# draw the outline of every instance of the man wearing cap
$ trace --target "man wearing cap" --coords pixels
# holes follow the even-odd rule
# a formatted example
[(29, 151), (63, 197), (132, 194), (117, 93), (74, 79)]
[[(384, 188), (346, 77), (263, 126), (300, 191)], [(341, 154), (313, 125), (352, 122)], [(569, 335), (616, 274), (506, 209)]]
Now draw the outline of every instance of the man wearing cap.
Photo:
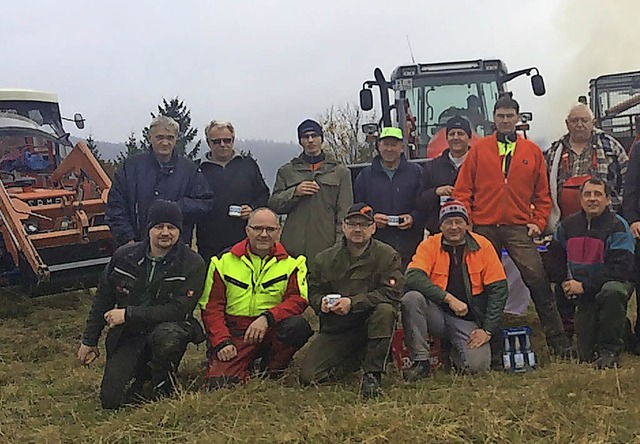
[(413, 381), (430, 376), (428, 334), (451, 342), (451, 358), (455, 367), (463, 371), (473, 373), (489, 370), (491, 361), (490, 338), (497, 332), (507, 297), (507, 280), (500, 261), (490, 241), (481, 235), (469, 231), (469, 221), (466, 209), (460, 201), (450, 200), (443, 205), (439, 213), (440, 233), (429, 237), (421, 242), (405, 275), (405, 288), (409, 291), (403, 296), (401, 305), (406, 347), (410, 350), (413, 366), (404, 373), (406, 380)]
[(482, 138), (470, 149), (458, 175), (452, 196), (465, 204), (474, 231), (488, 238), (500, 255), (504, 246), (520, 273), (523, 281), (529, 290), (549, 347), (553, 354), (563, 357), (571, 356), (570, 343), (565, 334), (554, 296), (539, 253), (532, 239), (541, 235), (546, 226), (551, 207), (546, 167), (542, 151), (536, 144), (516, 134), (516, 126), (519, 120), (519, 103), (509, 96), (504, 96), (495, 103), (493, 115), (497, 130), (493, 135)]
[(213, 208), (214, 196), (199, 168), (190, 160), (175, 151), (180, 126), (174, 119), (161, 115), (152, 119), (148, 130), (149, 151), (127, 158), (116, 172), (109, 192), (105, 210), (105, 220), (117, 245), (139, 241), (146, 237), (146, 219), (149, 207), (155, 200), (162, 199), (177, 202), (184, 218), (181, 236), (185, 243), (190, 244), (195, 223), (203, 218)]
[(311, 271), (309, 282), (309, 303), (320, 318), (320, 332), (312, 343), (303, 360), (300, 377), (303, 384), (326, 382), (362, 368), (364, 372), (360, 393), (365, 399), (381, 395), (380, 383), (395, 326), (398, 302), (402, 296), (403, 280), (400, 256), (391, 246), (372, 238), (376, 230), (372, 208), (360, 202), (350, 207), (342, 224), (344, 240), (319, 254), (315, 266)]
[(303, 153), (280, 168), (277, 173), (272, 196), (269, 200), (269, 207), (278, 213), (287, 215), (282, 234), (282, 243), (291, 255), (306, 255), (311, 263), (317, 253), (335, 244), (341, 235), (341, 222), (353, 200), (350, 172), (347, 168), (322, 150), (323, 134), (322, 127), (315, 121), (309, 119), (302, 122), (297, 129), (299, 143), (303, 148)]
[(377, 228), (374, 237), (394, 247), (400, 253), (403, 267), (408, 264), (418, 244), (423, 237), (422, 222), (423, 216), (416, 210), (416, 198), (422, 172), (422, 168), (417, 163), (409, 163), (404, 155), (403, 137), (401, 128), (385, 127), (379, 134), (378, 155), (372, 160), (372, 164), (361, 171), (354, 182), (354, 201), (366, 203), (372, 207)]
[(469, 144), (472, 133), (470, 123), (464, 118), (457, 115), (448, 120), (446, 124), (446, 134), (449, 147), (438, 157), (430, 160), (425, 164), (417, 200), (418, 207), (425, 216), (425, 227), (432, 234), (439, 233), (439, 221), (438, 217), (441, 200), (451, 197), (459, 170), (470, 148)]
[(271, 377), (279, 377), (287, 367), (296, 351), (301, 348), (312, 334), (311, 326), (301, 315), (307, 307), (307, 276), (306, 257), (291, 257), (279, 241), (280, 229), (276, 213), (265, 207), (254, 210), (249, 216), (246, 231), (247, 237), (219, 257), (213, 256), (207, 274), (204, 292), (199, 302), (208, 339), (208, 364), (205, 377), (207, 387), (215, 389), (247, 381), (250, 363), (257, 358), (261, 358), (261, 368)]
[(171, 394), (176, 386), (175, 373), (189, 342), (198, 343), (205, 340), (202, 326), (191, 316), (204, 286), (205, 264), (201, 257), (179, 240), (183, 219), (177, 203), (158, 199), (151, 205), (147, 217), (148, 238), (143, 241), (122, 246), (116, 250), (101, 278), (77, 355), (82, 364), (90, 364), (98, 355), (98, 340), (105, 325), (110, 328), (105, 343), (107, 357), (100, 395), (103, 409), (116, 409), (140, 395), (145, 381), (150, 379), (155, 397)]

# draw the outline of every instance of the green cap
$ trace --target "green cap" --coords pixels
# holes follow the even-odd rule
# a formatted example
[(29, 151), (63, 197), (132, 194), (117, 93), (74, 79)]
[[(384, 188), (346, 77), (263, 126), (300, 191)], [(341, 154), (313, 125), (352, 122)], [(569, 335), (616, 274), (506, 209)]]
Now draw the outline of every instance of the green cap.
[(390, 127), (386, 127), (384, 128), (383, 128), (379, 135), (378, 139), (380, 140), (384, 138), (390, 137), (398, 139), (402, 141), (403, 139), (402, 131), (400, 128)]

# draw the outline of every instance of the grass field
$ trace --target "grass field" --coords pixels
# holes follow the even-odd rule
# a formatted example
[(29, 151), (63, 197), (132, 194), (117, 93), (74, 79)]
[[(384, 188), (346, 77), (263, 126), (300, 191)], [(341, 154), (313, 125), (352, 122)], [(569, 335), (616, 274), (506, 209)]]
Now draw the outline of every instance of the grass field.
[[(615, 443), (640, 442), (640, 359), (626, 355), (619, 370), (598, 371), (576, 363), (551, 362), (543, 350), (539, 336), (533, 340), (542, 368), (528, 374), (508, 375), (496, 372), (473, 377), (439, 373), (429, 381), (406, 385), (391, 365), (383, 382), (385, 397), (379, 400), (363, 402), (358, 397), (358, 375), (340, 385), (304, 389), (296, 382), (296, 365), (282, 382), (252, 380), (246, 387), (201, 393), (204, 351), (191, 346), (181, 368), (180, 380), (183, 387), (178, 397), (114, 412), (103, 412), (99, 406), (98, 391), (104, 359), (103, 355), (89, 369), (76, 364), (75, 353), (92, 298), (88, 292), (75, 292), (29, 300), (6, 291), (0, 299), (0, 443), (55, 443), (59, 442), (140, 443), (188, 442), (211, 443), (279, 443), (470, 443)], [(526, 320), (510, 320), (514, 324), (526, 324)]]

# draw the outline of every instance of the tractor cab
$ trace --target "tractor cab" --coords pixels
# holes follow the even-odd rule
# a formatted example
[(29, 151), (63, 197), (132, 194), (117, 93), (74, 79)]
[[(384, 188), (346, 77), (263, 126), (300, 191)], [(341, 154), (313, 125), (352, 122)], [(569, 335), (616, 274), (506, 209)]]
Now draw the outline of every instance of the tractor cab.
[[(506, 83), (515, 78), (525, 74), (531, 76), (532, 70), (537, 73), (531, 77), (532, 87), (535, 95), (543, 95), (545, 91), (543, 79), (537, 72), (537, 68), (531, 68), (509, 73), (504, 63), (499, 60), (476, 60), (470, 61), (404, 65), (396, 68), (391, 75), (391, 81), (387, 82), (379, 69), (374, 72), (376, 80), (366, 81), (360, 94), (362, 110), (372, 109), (373, 103), (371, 88), (376, 86), (380, 87), (382, 107), (382, 124), (389, 127), (394, 119), (398, 126), (403, 126), (398, 122), (404, 122), (405, 128), (407, 152), (410, 158), (436, 158), (447, 146), (445, 127), (447, 121), (458, 114), (470, 121), (473, 132), (472, 141), (494, 132), (494, 124), (492, 120), (493, 108), (499, 97), (507, 92)], [(526, 131), (528, 127), (527, 123), (532, 117), (531, 113), (522, 113), (523, 124), (520, 129)], [(390, 103), (388, 97), (388, 88), (394, 91), (394, 103)], [(376, 129), (369, 126), (369, 130)], [(395, 113), (395, 119), (391, 117)]]

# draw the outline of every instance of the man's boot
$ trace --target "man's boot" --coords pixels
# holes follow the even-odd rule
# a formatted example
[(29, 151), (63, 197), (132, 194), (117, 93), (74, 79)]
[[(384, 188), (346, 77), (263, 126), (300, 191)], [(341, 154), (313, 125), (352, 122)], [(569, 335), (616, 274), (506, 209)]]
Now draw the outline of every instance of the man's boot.
[(577, 353), (571, 348), (571, 344), (569, 338), (563, 333), (562, 333), (555, 336), (547, 338), (547, 344), (551, 355), (556, 356), (562, 359), (577, 359)]
[(403, 376), (405, 381), (410, 382), (415, 382), (422, 379), (428, 378), (431, 374), (430, 369), (430, 365), (429, 361), (415, 361), (411, 367), (403, 371)]
[(376, 398), (382, 395), (381, 384), (381, 373), (364, 373), (361, 386), (361, 396), (365, 399), (371, 399)]
[(602, 349), (598, 352), (598, 356), (594, 363), (594, 368), (599, 369), (605, 369), (619, 367), (619, 355), (611, 350), (606, 349)]

